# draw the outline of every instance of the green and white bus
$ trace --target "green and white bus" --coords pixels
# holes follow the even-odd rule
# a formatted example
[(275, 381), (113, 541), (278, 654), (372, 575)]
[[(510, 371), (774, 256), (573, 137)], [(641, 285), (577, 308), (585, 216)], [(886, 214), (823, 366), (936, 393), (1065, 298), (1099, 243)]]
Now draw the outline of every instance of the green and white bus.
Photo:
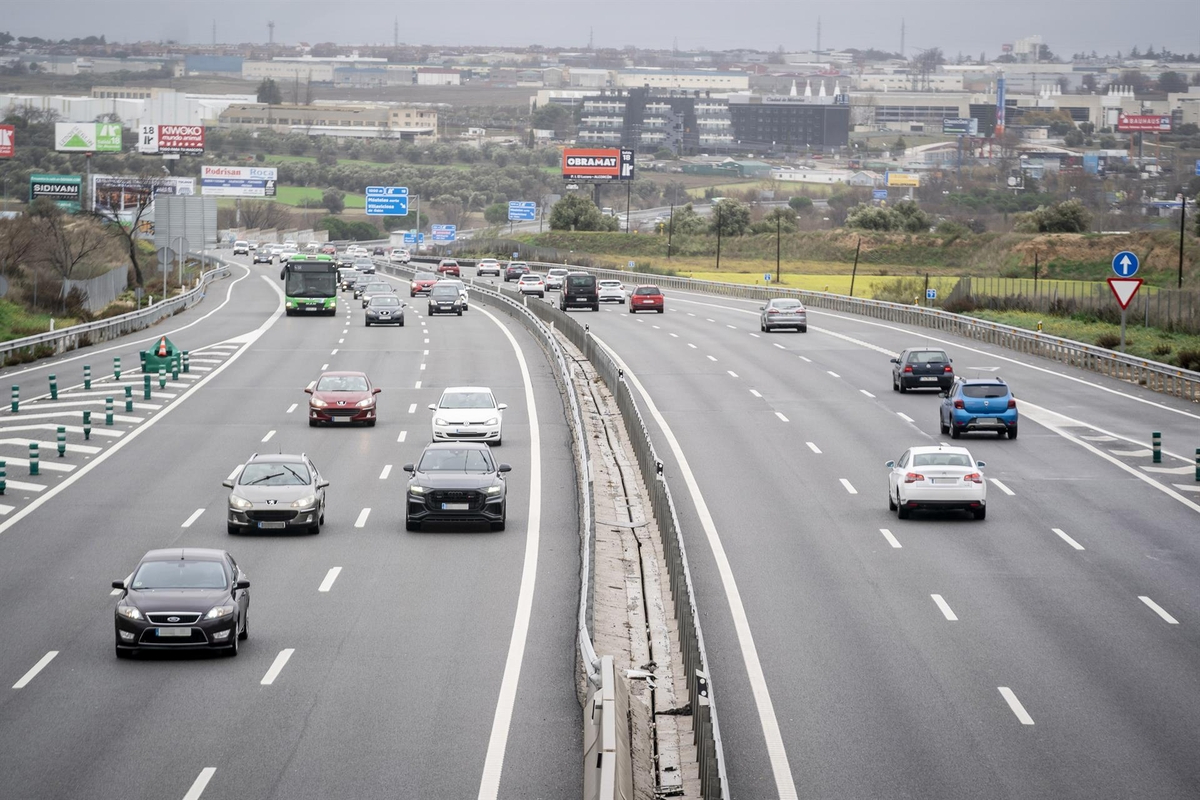
[(291, 257), (283, 269), (285, 306), (287, 315), (314, 313), (337, 314), (338, 275), (336, 262), (331, 256), (323, 254), (298, 254)]

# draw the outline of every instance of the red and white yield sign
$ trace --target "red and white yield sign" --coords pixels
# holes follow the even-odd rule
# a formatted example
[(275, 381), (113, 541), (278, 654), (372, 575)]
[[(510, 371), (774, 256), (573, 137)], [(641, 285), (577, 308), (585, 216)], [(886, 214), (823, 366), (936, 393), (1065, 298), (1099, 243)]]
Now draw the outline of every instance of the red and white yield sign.
[(1123, 311), (1127, 309), (1143, 282), (1141, 278), (1120, 278), (1115, 277), (1107, 279), (1109, 286), (1118, 303)]

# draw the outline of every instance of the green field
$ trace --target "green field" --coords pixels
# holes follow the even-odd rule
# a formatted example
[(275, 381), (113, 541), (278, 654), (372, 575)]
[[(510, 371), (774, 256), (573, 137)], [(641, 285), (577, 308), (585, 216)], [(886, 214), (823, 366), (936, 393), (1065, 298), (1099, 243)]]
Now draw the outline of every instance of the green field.
[[(303, 207), (305, 199), (309, 200), (309, 208), (321, 208), (321, 200), (324, 190), (316, 187), (304, 187), (278, 186), (275, 200), (287, 205)], [(345, 208), (350, 209), (365, 209), (365, 196), (361, 194), (355, 194), (347, 193), (344, 198)]]
[[(789, 288), (849, 295), (851, 280), (850, 274), (793, 274), (783, 273), (781, 283), (775, 283), (772, 268), (770, 285), (781, 285)], [(678, 271), (679, 276), (701, 280), (753, 285), (767, 285), (763, 278), (767, 270), (755, 273), (737, 272), (700, 272)], [(854, 282), (855, 296), (871, 298), (879, 286), (893, 286), (903, 280), (912, 280), (912, 276), (883, 276), (859, 274)], [(929, 285), (943, 297), (951, 291), (958, 282), (958, 277), (931, 277)]]

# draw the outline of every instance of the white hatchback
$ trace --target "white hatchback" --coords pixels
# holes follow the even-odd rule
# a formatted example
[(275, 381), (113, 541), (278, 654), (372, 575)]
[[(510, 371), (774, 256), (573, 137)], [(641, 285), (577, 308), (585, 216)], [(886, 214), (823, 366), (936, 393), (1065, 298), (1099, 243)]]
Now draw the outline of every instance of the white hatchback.
[(966, 448), (946, 446), (922, 446), (909, 448), (895, 461), (889, 461), (884, 465), (889, 469), (888, 488), (888, 508), (897, 512), (900, 519), (908, 518), (914, 509), (970, 511), (976, 520), (983, 520), (986, 515), (986, 479), (983, 473), (985, 462), (974, 460)]
[(540, 298), (545, 296), (546, 286), (544, 279), (541, 275), (534, 273), (525, 273), (519, 277), (517, 289), (522, 295), (535, 295)]
[(569, 270), (562, 268), (552, 268), (548, 270), (545, 280), (547, 290), (561, 290), (565, 279), (569, 272)]
[(599, 302), (608, 302), (615, 301), (621, 304), (625, 304), (627, 296), (625, 288), (621, 281), (609, 279), (598, 281), (598, 298)]
[(444, 390), (439, 402), (428, 406), (433, 413), (432, 426), (432, 438), (434, 442), (445, 441), (482, 441), (497, 446), (501, 446), (503, 413), (508, 405), (502, 403), (497, 404), (490, 387), (449, 387)]

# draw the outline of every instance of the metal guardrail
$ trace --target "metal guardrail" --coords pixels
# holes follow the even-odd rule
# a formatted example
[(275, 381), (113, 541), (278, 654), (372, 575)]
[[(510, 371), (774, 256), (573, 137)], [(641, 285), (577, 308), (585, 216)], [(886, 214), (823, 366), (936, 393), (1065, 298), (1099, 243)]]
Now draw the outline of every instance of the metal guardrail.
[(188, 291), (145, 308), (110, 318), (72, 326), (58, 330), (0, 343), (0, 365), (6, 365), (16, 355), (30, 355), (31, 359), (22, 358), (18, 363), (53, 355), (115, 339), (130, 333), (145, 329), (170, 316), (194, 305), (203, 298), (207, 287), (214, 281), (230, 274), (229, 265), (217, 257), (209, 255), (203, 259), (218, 264), (212, 269), (203, 273), (197, 285)]

